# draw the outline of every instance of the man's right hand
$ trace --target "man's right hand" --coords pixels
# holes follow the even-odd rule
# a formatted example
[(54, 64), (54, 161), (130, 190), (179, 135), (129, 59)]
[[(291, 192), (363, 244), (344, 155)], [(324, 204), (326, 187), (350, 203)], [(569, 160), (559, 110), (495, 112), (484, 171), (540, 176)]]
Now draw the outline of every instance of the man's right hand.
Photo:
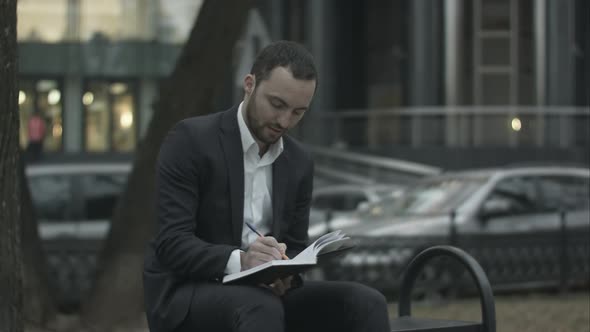
[(252, 243), (247, 251), (241, 253), (241, 270), (243, 271), (262, 264), (272, 260), (281, 260), (286, 250), (286, 245), (283, 243), (278, 243), (275, 237), (267, 236), (265, 237), (259, 237)]

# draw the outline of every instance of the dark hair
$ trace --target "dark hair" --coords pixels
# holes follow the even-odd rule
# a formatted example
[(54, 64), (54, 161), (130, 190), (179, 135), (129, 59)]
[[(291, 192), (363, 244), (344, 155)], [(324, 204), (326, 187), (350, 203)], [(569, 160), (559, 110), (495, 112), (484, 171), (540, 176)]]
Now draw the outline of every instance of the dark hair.
[(317, 85), (317, 73), (313, 58), (309, 51), (299, 44), (291, 41), (277, 41), (268, 45), (259, 52), (255, 60), (250, 73), (254, 75), (257, 83), (262, 81), (268, 78), (272, 70), (277, 67), (284, 67), (289, 69), (295, 79), (304, 80), (315, 80)]

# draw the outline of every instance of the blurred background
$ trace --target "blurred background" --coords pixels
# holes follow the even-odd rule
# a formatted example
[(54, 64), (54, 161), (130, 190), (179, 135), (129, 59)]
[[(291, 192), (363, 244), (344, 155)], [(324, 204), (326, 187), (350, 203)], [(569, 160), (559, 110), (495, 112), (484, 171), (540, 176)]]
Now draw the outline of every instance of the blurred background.
[[(342, 147), (351, 150), (427, 163), (448, 168), (497, 164), (525, 160), (555, 160), (588, 163), (588, 102), (589, 68), (588, 3), (582, 0), (554, 1), (545, 0), (411, 1), (256, 1), (241, 39), (236, 43), (231, 75), (217, 101), (218, 109), (226, 109), (241, 99), (241, 79), (248, 70), (257, 51), (271, 40), (289, 39), (305, 43), (316, 57), (322, 80), (311, 112), (295, 135), (313, 145)], [(43, 150), (48, 157), (74, 153), (107, 155), (133, 153), (150, 120), (151, 106), (161, 81), (170, 73), (181, 48), (191, 29), (201, 4), (199, 0), (158, 1), (154, 0), (21, 0), (18, 4), (18, 35), (21, 78), (19, 98), (22, 124), (37, 109), (46, 117), (50, 127), (45, 136)], [(21, 145), (27, 146), (27, 127), (22, 126)]]
[[(235, 45), (230, 70), (215, 101), (215, 110), (227, 109), (242, 100), (242, 81), (258, 51), (272, 40), (285, 39), (301, 42), (314, 54), (319, 70), (319, 87), (310, 112), (292, 134), (307, 144), (317, 163), (310, 232), (311, 239), (333, 229), (342, 229), (357, 238), (357, 249), (307, 276), (313, 278), (358, 280), (379, 288), (394, 302), (400, 269), (421, 249), (434, 244), (452, 244), (463, 248), (480, 260), (496, 291), (517, 291), (533, 289), (573, 290), (587, 294), (590, 277), (589, 165), (590, 161), (590, 2), (583, 0), (315, 0), (257, 0)], [(124, 189), (135, 153), (149, 126), (161, 85), (171, 73), (201, 7), (201, 0), (18, 0), (18, 15), (20, 142), (28, 165), (26, 170), (44, 248), (48, 256), (50, 281), (59, 290), (58, 301), (62, 311), (74, 311), (93, 285), (98, 253), (107, 234), (114, 207)], [(419, 295), (430, 300), (466, 295), (457, 291), (470, 288), (454, 281), (462, 280), (456, 269), (443, 261), (424, 273)], [(43, 125), (31, 120), (40, 115)]]

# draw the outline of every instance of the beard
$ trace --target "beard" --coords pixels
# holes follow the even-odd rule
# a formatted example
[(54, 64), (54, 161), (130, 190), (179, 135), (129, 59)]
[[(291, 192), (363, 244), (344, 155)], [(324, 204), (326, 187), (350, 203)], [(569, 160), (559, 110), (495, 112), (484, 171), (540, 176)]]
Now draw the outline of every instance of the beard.
[(257, 95), (256, 91), (254, 91), (246, 106), (246, 114), (247, 124), (251, 133), (255, 139), (263, 143), (268, 145), (276, 143), (280, 139), (282, 135), (278, 135), (274, 136), (267, 133), (269, 129), (270, 125), (266, 124), (255, 117), (254, 114), (258, 114), (256, 99)]

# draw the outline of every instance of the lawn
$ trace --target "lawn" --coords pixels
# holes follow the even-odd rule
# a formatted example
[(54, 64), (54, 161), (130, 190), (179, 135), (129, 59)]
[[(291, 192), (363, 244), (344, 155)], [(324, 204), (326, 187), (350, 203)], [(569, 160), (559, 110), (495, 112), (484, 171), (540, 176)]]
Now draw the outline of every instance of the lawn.
[[(587, 290), (563, 294), (554, 294), (540, 293), (534, 294), (502, 295), (495, 297), (497, 332), (590, 332), (590, 294)], [(428, 318), (473, 321), (481, 321), (479, 298), (469, 298), (434, 304), (414, 303), (412, 307), (412, 316)], [(26, 332), (53, 332), (57, 331), (78, 332), (97, 332), (93, 329), (76, 328), (77, 317), (62, 317), (57, 325), (62, 328), (42, 329), (27, 327)], [(131, 327), (123, 326), (114, 329), (110, 332), (148, 332), (143, 315), (141, 319)], [(390, 306), (390, 317), (397, 317), (397, 305), (393, 302)]]
[[(552, 294), (504, 295), (495, 297), (497, 332), (590, 332), (590, 292), (579, 291), (574, 293), (558, 294)], [(435, 304), (417, 303), (412, 306), (412, 316), (418, 317), (457, 320), (481, 321), (481, 312), (478, 298), (470, 298)], [(397, 317), (397, 304), (390, 304), (390, 317)]]

